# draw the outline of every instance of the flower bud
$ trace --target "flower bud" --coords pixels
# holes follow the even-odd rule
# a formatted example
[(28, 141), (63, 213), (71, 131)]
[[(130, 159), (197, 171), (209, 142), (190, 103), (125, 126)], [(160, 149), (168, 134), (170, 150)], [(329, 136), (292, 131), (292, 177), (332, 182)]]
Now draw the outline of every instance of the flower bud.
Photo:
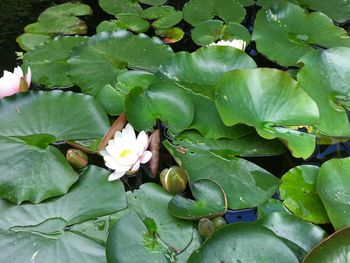
[(168, 193), (175, 194), (180, 193), (184, 191), (186, 187), (188, 179), (188, 176), (185, 170), (177, 166), (172, 166), (172, 167), (164, 169), (161, 173), (160, 175), (160, 179), (161, 183)]
[(85, 153), (80, 150), (76, 149), (69, 149), (66, 154), (66, 158), (71, 165), (75, 168), (81, 169), (88, 165), (88, 157)]
[(210, 219), (206, 218), (201, 218), (198, 224), (198, 229), (200, 233), (200, 234), (208, 238), (212, 236), (214, 234), (215, 230), (215, 225)]
[(215, 229), (217, 229), (227, 224), (226, 220), (222, 217), (221, 216), (217, 217), (216, 217), (212, 219), (211, 219), (215, 226)]

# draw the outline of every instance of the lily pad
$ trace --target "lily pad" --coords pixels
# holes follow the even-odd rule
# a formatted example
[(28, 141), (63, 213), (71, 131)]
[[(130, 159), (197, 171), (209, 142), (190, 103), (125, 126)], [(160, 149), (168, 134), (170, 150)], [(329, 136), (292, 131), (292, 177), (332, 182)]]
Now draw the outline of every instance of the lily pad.
[(192, 101), (183, 90), (173, 83), (167, 82), (162, 82), (150, 85), (147, 89), (142, 89), (141, 87), (137, 87), (131, 90), (127, 96), (125, 102), (125, 107), (129, 122), (138, 130), (152, 130), (157, 120), (160, 120), (166, 124), (171, 133), (177, 134), (189, 127), (192, 122), (194, 115), (194, 106)]
[(121, 13), (133, 13), (137, 14), (141, 12), (142, 8), (141, 7), (137, 1), (127, 0), (99, 0), (99, 4), (104, 11), (112, 15), (116, 16)]
[(275, 212), (277, 212), (290, 213), (280, 200), (272, 198), (270, 198), (265, 202), (261, 204), (257, 207), (257, 212), (259, 220), (260, 219), (265, 217)]
[(241, 122), (255, 127), (259, 135), (267, 139), (279, 138), (284, 141), (295, 157), (308, 158), (313, 153), (315, 146), (315, 136), (311, 134), (299, 132), (288, 128), (289, 126), (308, 125), (313, 125), (318, 123), (319, 113), (316, 103), (307, 95), (287, 73), (278, 70), (265, 68), (251, 69), (238, 70), (227, 73), (221, 78), (217, 86), (216, 99), (216, 104), (221, 117), (226, 125), (231, 126)]
[(82, 139), (92, 139), (102, 137), (109, 127), (107, 115), (95, 101), (89, 96), (67, 92), (54, 91), (50, 92), (32, 92), (20, 94), (0, 100), (0, 121), (2, 125), (0, 129), (1, 147), (8, 150), (3, 152), (0, 157), (0, 168), (1, 172), (0, 181), (0, 196), (16, 203), (20, 203), (26, 200), (37, 203), (44, 199), (66, 193), (70, 187), (78, 178), (61, 153), (55, 147), (48, 145), (56, 141)]
[(28, 51), (32, 50), (41, 44), (45, 42), (46, 42), (52, 38), (50, 35), (46, 34), (26, 33), (25, 33), (17, 37), (16, 41), (23, 50)]
[(350, 110), (350, 88), (349, 84), (350, 80), (350, 65), (349, 61), (350, 57), (350, 48), (341, 48), (333, 48), (323, 51), (315, 51), (311, 52), (300, 59), (299, 62), (303, 63), (303, 67), (298, 76), (298, 81), (302, 87), (308, 94), (318, 105), (320, 112), (320, 123), (317, 127), (321, 133), (324, 133), (329, 136), (350, 136), (350, 123), (347, 116), (346, 109)]
[(125, 193), (121, 181), (109, 182), (107, 179), (109, 172), (101, 168), (91, 166), (82, 174), (78, 183), (73, 187), (69, 193), (59, 198), (50, 200), (41, 204), (35, 205), (28, 204), (11, 207), (1, 212), (0, 221), (0, 237), (2, 241), (0, 245), (1, 250), (0, 261), (5, 262), (11, 261), (15, 263), (19, 263), (35, 261), (39, 263), (60, 261), (58, 262), (76, 263), (81, 262), (82, 258), (86, 263), (105, 263), (105, 247), (90, 239), (71, 232), (69, 226), (96, 217), (110, 214), (125, 208), (126, 204)]
[(281, 184), (279, 188), (279, 192), (284, 205), (297, 216), (308, 221), (319, 224), (324, 224), (330, 222), (323, 204), (316, 190), (317, 175), (319, 171), (319, 167), (310, 165), (301, 165), (290, 170), (281, 177)]
[(237, 138), (231, 139), (209, 139), (202, 136), (196, 131), (186, 131), (181, 133), (173, 138), (173, 143), (179, 147), (196, 149), (203, 150), (211, 150), (224, 151), (231, 152), (232, 155), (239, 156), (249, 157), (256, 156), (270, 156), (283, 154), (285, 151), (285, 147), (277, 140), (271, 141), (263, 139), (254, 132), (250, 134), (246, 134), (248, 130), (244, 129), (246, 127), (242, 127), (242, 134), (237, 133)]
[(232, 138), (236, 131), (236, 127), (228, 127), (224, 125), (215, 106), (215, 86), (220, 76), (224, 73), (232, 70), (244, 68), (255, 68), (256, 64), (249, 56), (242, 51), (236, 48), (219, 46), (202, 47), (193, 53), (183, 52), (178, 52), (170, 62), (162, 66), (160, 70), (163, 75), (177, 82), (186, 92), (191, 98), (195, 105), (195, 116), (190, 128), (198, 130), (204, 137), (217, 139), (220, 138)]
[(113, 32), (114, 31), (121, 30), (125, 30), (125, 29), (138, 33), (146, 32), (149, 28), (149, 24), (147, 20), (143, 19), (139, 14), (129, 13), (122, 13), (117, 15), (118, 19), (119, 20), (114, 20), (104, 21), (99, 24), (96, 29), (96, 32), (99, 33), (105, 31)]
[(350, 226), (350, 176), (349, 172), (350, 166), (350, 158), (337, 159), (333, 159), (326, 162), (321, 166), (318, 176), (317, 181), (317, 191), (325, 207), (330, 220), (335, 229), (338, 229)]
[(67, 62), (72, 48), (81, 44), (88, 40), (87, 38), (74, 36), (76, 37), (58, 37), (37, 47), (33, 50), (28, 52), (24, 55), (23, 64), (24, 68), (30, 67), (32, 71), (32, 81), (37, 84), (41, 84), (51, 88), (60, 87), (65, 88), (73, 86), (74, 84), (67, 75), (68, 64)]
[(316, 12), (309, 13), (297, 5), (285, 1), (276, 2), (268, 9), (261, 9), (258, 13), (254, 25), (253, 38), (256, 42), (258, 51), (268, 56), (271, 60), (275, 60), (280, 64), (286, 66), (294, 66), (302, 56), (318, 47), (325, 48), (338, 47), (343, 46), (350, 47), (350, 38), (345, 30), (334, 25), (331, 19), (322, 13)]
[(174, 28), (160, 29), (155, 30), (155, 34), (158, 36), (162, 38), (163, 42), (169, 44), (175, 43), (181, 40), (183, 37), (185, 33), (184, 32), (181, 28), (176, 27), (172, 27)]
[(90, 94), (95, 94), (103, 87), (109, 84), (113, 85), (119, 75), (129, 69), (138, 69), (152, 72), (156, 72), (161, 64), (169, 60), (173, 55), (173, 51), (158, 38), (150, 38), (143, 34), (135, 35), (127, 31), (122, 30), (114, 32), (102, 32), (92, 37), (83, 45), (74, 50), (69, 60), (69, 77), (81, 88), (83, 92)]
[(226, 195), (228, 203), (228, 208), (235, 209), (249, 208), (254, 207), (268, 200), (277, 190), (279, 183), (279, 179), (275, 177), (267, 171), (252, 163), (243, 159), (238, 158), (231, 154), (226, 154), (220, 151), (200, 150), (194, 147), (185, 149), (181, 147), (175, 146), (166, 141), (163, 144), (173, 156), (179, 165), (184, 167), (189, 176), (190, 182), (193, 182), (199, 179), (210, 179), (219, 184), (224, 191)]
[(170, 28), (174, 26), (179, 23), (182, 19), (182, 12), (177, 10), (173, 7), (164, 5), (165, 6), (159, 6), (151, 7), (142, 11), (141, 15), (142, 17), (153, 21), (151, 25), (152, 25), (153, 28), (157, 29), (161, 29)]
[(244, 223), (237, 223), (224, 226), (216, 231), (213, 236), (209, 239), (196, 251), (192, 254), (188, 262), (189, 263), (213, 263), (232, 262), (233, 258), (237, 262), (249, 262), (270, 263), (274, 262), (293, 263), (300, 262), (291, 249), (270, 230), (262, 226)]
[(192, 25), (196, 25), (201, 22), (212, 19), (215, 16), (219, 17), (227, 23), (232, 22), (240, 23), (246, 15), (245, 10), (243, 6), (239, 1), (233, 0), (190, 0), (183, 8), (183, 16), (186, 21)]
[(138, 215), (146, 224), (151, 224), (147, 228), (152, 228), (159, 240), (167, 246), (174, 252), (177, 254), (181, 253), (191, 242), (194, 229), (192, 222), (187, 221), (175, 218), (168, 213), (168, 204), (173, 196), (165, 191), (161, 186), (153, 183), (146, 183), (141, 186), (139, 190), (136, 190), (132, 193), (128, 191), (127, 199), (129, 208), (135, 211)]
[(191, 191), (193, 196), (196, 200), (189, 199), (183, 196), (179, 195), (174, 196), (170, 201), (168, 205), (168, 210), (171, 215), (175, 217), (190, 220), (196, 220), (203, 218), (212, 218), (223, 215), (227, 209), (227, 202), (225, 194), (222, 188), (215, 182), (211, 180), (207, 179), (201, 179), (194, 181), (191, 185)]
[(327, 237), (327, 233), (320, 227), (307, 222), (292, 215), (290, 215), (284, 212), (277, 212), (269, 215), (259, 220), (257, 223), (261, 225), (266, 227), (272, 231), (283, 240), (287, 240), (291, 242), (298, 247), (297, 251), (302, 251), (301, 259), (315, 246)]
[(346, 228), (338, 231), (333, 234), (326, 239), (317, 246), (304, 258), (303, 263), (312, 263), (329, 262), (333, 262), (346, 263), (350, 261), (349, 249), (350, 243), (350, 228)]

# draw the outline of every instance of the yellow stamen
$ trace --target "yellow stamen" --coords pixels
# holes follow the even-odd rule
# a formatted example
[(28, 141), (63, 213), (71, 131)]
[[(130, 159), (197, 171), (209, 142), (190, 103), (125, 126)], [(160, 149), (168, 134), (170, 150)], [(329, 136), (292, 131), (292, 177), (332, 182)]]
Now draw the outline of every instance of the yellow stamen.
[(126, 149), (122, 151), (119, 155), (120, 158), (123, 158), (130, 154), (132, 154), (132, 151), (128, 149)]

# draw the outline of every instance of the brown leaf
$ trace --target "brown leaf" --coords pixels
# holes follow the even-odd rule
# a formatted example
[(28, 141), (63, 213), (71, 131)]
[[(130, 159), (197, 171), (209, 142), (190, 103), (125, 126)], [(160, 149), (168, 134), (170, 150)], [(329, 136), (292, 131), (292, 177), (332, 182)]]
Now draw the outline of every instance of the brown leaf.
[(149, 162), (149, 166), (153, 177), (156, 177), (158, 175), (159, 165), (159, 161), (160, 141), (160, 129), (158, 129), (154, 131), (149, 138), (149, 149), (152, 153), (152, 157), (150, 161)]
[(107, 145), (109, 140), (112, 139), (116, 131), (121, 131), (125, 126), (127, 121), (126, 118), (126, 114), (123, 112), (114, 122), (113, 124), (104, 136), (101, 141), (98, 148), (99, 150), (100, 151), (104, 149)]

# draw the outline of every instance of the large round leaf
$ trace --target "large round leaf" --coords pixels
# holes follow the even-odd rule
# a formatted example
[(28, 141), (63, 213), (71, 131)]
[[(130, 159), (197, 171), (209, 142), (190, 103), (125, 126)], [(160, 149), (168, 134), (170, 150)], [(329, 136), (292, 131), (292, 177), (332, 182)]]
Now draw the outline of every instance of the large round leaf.
[(262, 225), (273, 231), (276, 235), (282, 238), (282, 240), (287, 240), (291, 242), (298, 247), (297, 251), (302, 251), (301, 257), (303, 257), (316, 245), (320, 242), (326, 237), (327, 237), (327, 233), (320, 227), (304, 221), (292, 215), (290, 215), (284, 212), (280, 212), (276, 213), (273, 213), (259, 220), (257, 223)]
[(108, 117), (92, 97), (68, 92), (53, 91), (51, 92), (35, 92), (23, 93), (0, 100), (0, 120), (2, 124), (0, 128), (0, 143), (3, 150), (0, 156), (0, 196), (16, 203), (20, 203), (27, 200), (36, 203), (48, 198), (66, 193), (70, 187), (78, 178), (61, 153), (55, 148), (49, 144), (56, 141), (75, 139), (94, 139), (102, 137), (109, 127)]
[(102, 32), (92, 37), (82, 46), (74, 50), (69, 60), (69, 77), (85, 92), (91, 94), (96, 94), (99, 89), (109, 84), (114, 84), (118, 75), (126, 70), (126, 68), (133, 69), (139, 69), (156, 72), (161, 64), (169, 60), (173, 55), (172, 49), (157, 38), (150, 38), (143, 34), (135, 35), (127, 31), (122, 30), (114, 32)]
[(330, 220), (336, 230), (337, 229), (350, 226), (350, 156), (349, 158), (337, 159), (333, 159), (328, 161), (321, 166), (318, 176), (317, 181), (317, 191), (325, 207)]
[(141, 6), (139, 5), (137, 1), (127, 0), (99, 0), (99, 4), (104, 11), (108, 13), (116, 16), (120, 13), (140, 13), (142, 10)]
[(319, 167), (310, 165), (301, 165), (303, 166), (298, 166), (290, 170), (281, 177), (281, 184), (279, 188), (279, 192), (284, 205), (297, 216), (305, 220), (320, 224), (324, 224), (330, 222), (323, 204), (316, 190), (316, 184)]
[(248, 157), (255, 156), (266, 156), (279, 155), (285, 153), (285, 147), (277, 140), (270, 141), (264, 139), (259, 136), (254, 132), (246, 135), (247, 130), (243, 127), (241, 135), (238, 132), (236, 138), (232, 139), (211, 139), (205, 138), (195, 131), (186, 131), (181, 133), (173, 138), (173, 143), (180, 147), (187, 148), (197, 149), (202, 150), (209, 150), (226, 151), (231, 153), (232, 155)]
[(328, 263), (332, 262), (343, 263), (348, 263), (350, 260), (350, 228), (346, 228), (336, 232), (330, 236), (313, 249), (305, 258), (302, 263)]
[(32, 71), (33, 81), (34, 83), (41, 84), (53, 88), (59, 86), (63, 87), (68, 87), (73, 86), (73, 83), (67, 75), (67, 71), (68, 67), (67, 60), (73, 47), (77, 46), (83, 42), (87, 41), (87, 38), (74, 36), (76, 37), (58, 37), (41, 45), (37, 47), (33, 50), (28, 52), (24, 55), (24, 62), (23, 67), (25, 68), (30, 67)]
[(157, 6), (146, 9), (141, 13), (141, 16), (149, 20), (153, 20), (152, 25), (153, 28), (157, 29), (161, 29), (170, 28), (174, 26), (179, 23), (182, 19), (182, 12), (177, 10), (173, 7), (164, 5), (165, 6)]
[(146, 90), (139, 87), (132, 89), (127, 96), (125, 102), (125, 107), (129, 122), (138, 130), (152, 130), (153, 127), (158, 119), (165, 123), (172, 133), (176, 134), (189, 127), (192, 122), (194, 115), (194, 106), (191, 99), (183, 90), (173, 83), (167, 82), (162, 82), (150, 85)]
[(232, 70), (244, 68), (255, 68), (256, 64), (249, 56), (242, 51), (238, 49), (230, 47), (214, 46), (200, 48), (194, 53), (182, 52), (177, 53), (171, 61), (161, 67), (161, 73), (169, 78), (178, 82), (192, 99), (195, 105), (195, 116), (190, 128), (197, 130), (206, 137), (211, 138), (232, 138), (236, 130), (235, 127), (228, 127), (224, 125), (215, 106), (214, 98), (215, 96), (215, 85), (219, 77), (224, 73)]
[(321, 132), (331, 136), (350, 136), (350, 125), (345, 108), (350, 109), (350, 88), (349, 84), (350, 80), (350, 48), (334, 48), (323, 51), (313, 51), (298, 60), (304, 64), (302, 69), (298, 75), (298, 81), (311, 98), (317, 103), (320, 111), (320, 124), (316, 126)]
[(218, 183), (223, 189), (227, 197), (228, 204), (228, 208), (235, 209), (247, 208), (254, 207), (267, 200), (276, 192), (279, 182), (279, 180), (267, 171), (252, 163), (243, 159), (235, 157), (233, 154), (219, 151), (200, 150), (198, 148), (188, 148), (178, 147), (171, 144), (165, 140), (164, 145), (174, 157), (178, 164), (184, 167), (188, 174), (191, 182), (195, 181), (202, 178), (208, 178)]
[(211, 180), (205, 179), (199, 179), (191, 184), (191, 191), (193, 196), (196, 200), (189, 199), (183, 196), (179, 195), (174, 196), (170, 201), (168, 205), (168, 209), (170, 214), (178, 218), (187, 219), (191, 220), (204, 218), (211, 218), (223, 215), (226, 211), (227, 207), (227, 202), (225, 194), (221, 187), (215, 182)]
[(299, 58), (316, 47), (320, 46), (326, 48), (344, 46), (350, 47), (350, 38), (345, 30), (334, 25), (331, 19), (319, 12), (307, 13), (303, 8), (285, 1), (281, 2), (275, 2), (273, 6), (268, 9), (261, 9), (258, 13), (254, 25), (253, 38), (256, 42), (258, 50), (273, 60), (276, 60), (279, 64), (287, 66), (292, 66), (296, 64)]
[(270, 230), (262, 226), (251, 224), (240, 223), (236, 224), (231, 224), (218, 229), (213, 236), (204, 243), (199, 250), (195, 251), (191, 256), (188, 263), (211, 263), (234, 262), (248, 262), (271, 263), (295, 263), (299, 262), (292, 250), (286, 245)]
[(315, 136), (310, 134), (298, 132), (284, 127), (303, 125), (312, 125), (317, 123), (319, 115), (317, 105), (296, 83), (287, 73), (274, 69), (261, 68), (257, 69), (252, 69), (238, 70), (227, 73), (221, 78), (217, 86), (216, 103), (219, 112), (225, 124), (231, 126), (241, 122), (255, 127), (259, 135), (267, 139), (278, 138), (285, 142), (295, 157), (301, 157), (305, 159), (313, 153), (315, 146)]
[(227, 23), (231, 22), (235, 22), (240, 23), (243, 19), (245, 15), (245, 9), (239, 1), (233, 0), (192, 0), (185, 4), (183, 11), (183, 15), (185, 20), (192, 25), (196, 25), (201, 22), (212, 19), (215, 16), (217, 16), (224, 20)]
[(101, 168), (93, 167), (89, 167), (81, 176), (80, 180), (69, 193), (64, 196), (36, 205), (27, 204), (9, 207), (5, 210), (1, 211), (0, 220), (0, 240), (1, 238), (0, 248), (2, 252), (0, 255), (0, 261), (17, 263), (30, 262), (46, 263), (47, 262), (59, 262), (76, 263), (80, 262), (93, 263), (97, 262), (102, 263), (106, 263), (104, 247), (91, 239), (72, 232), (68, 226), (103, 215), (110, 214), (125, 208), (126, 204), (125, 193), (121, 181), (109, 182), (107, 179), (109, 172)]

